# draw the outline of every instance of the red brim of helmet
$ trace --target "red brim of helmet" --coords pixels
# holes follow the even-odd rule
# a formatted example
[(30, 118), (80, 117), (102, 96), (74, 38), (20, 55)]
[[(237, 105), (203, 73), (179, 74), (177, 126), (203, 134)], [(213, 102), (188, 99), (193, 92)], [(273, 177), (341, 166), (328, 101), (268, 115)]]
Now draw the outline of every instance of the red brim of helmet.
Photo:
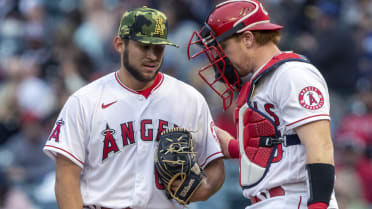
[(254, 26), (247, 29), (247, 30), (251, 31), (256, 30), (275, 30), (273, 31), (279, 30), (283, 28), (283, 26), (277, 24), (269, 23), (263, 23), (255, 25)]

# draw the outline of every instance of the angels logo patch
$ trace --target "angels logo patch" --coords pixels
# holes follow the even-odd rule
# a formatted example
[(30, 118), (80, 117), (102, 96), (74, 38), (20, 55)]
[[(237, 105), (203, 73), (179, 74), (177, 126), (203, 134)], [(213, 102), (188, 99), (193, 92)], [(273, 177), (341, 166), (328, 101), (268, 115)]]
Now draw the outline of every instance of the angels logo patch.
[(64, 125), (64, 121), (65, 120), (61, 119), (56, 122), (56, 126), (53, 130), (51, 135), (49, 136), (48, 140), (54, 139), (56, 143), (57, 142), (58, 143), (59, 142), (59, 138), (60, 134), (61, 126)]
[(214, 138), (218, 144), (220, 144), (216, 133), (215, 126), (214, 122), (212, 121), (210, 125), (211, 132)]
[(324, 98), (320, 90), (315, 87), (311, 86), (309, 86), (302, 89), (299, 95), (299, 103), (305, 108), (311, 110), (315, 110), (321, 108), (324, 104)]

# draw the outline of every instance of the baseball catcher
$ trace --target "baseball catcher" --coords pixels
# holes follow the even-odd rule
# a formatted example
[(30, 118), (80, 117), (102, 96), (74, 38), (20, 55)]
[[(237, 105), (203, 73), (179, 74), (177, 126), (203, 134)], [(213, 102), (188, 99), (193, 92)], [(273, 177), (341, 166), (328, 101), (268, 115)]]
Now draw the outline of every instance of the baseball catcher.
[[(180, 204), (184, 205), (188, 204), (193, 193), (197, 190), (201, 183), (202, 177), (202, 171), (197, 162), (195, 154), (193, 150), (193, 142), (191, 133), (183, 128), (172, 128), (164, 131), (160, 134), (159, 143), (157, 150), (155, 150), (155, 166), (161, 181), (165, 187), (168, 197), (177, 200)], [(171, 189), (176, 180), (180, 182), (175, 190)]]

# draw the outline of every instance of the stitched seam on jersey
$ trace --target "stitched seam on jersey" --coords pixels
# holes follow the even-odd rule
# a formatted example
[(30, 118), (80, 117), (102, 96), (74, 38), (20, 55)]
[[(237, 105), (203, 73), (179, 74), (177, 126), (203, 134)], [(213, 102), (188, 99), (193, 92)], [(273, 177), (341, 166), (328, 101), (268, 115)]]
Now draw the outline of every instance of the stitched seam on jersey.
[(202, 167), (205, 165), (209, 158), (210, 158), (216, 155), (221, 153), (222, 155), (222, 152), (218, 152), (214, 153), (207, 157), (205, 161), (199, 166)]
[(115, 72), (115, 78), (119, 84), (120, 85), (127, 90), (133, 93), (134, 93), (138, 94), (139, 93), (129, 88), (122, 83), (118, 77), (118, 72)]
[(328, 114), (318, 114), (320, 115), (309, 116), (305, 118), (301, 119), (286, 125), (286, 127), (288, 127), (295, 124), (296, 123), (306, 120), (310, 118), (322, 116), (325, 116), (330, 117), (330, 115)]
[(83, 165), (85, 164), (71, 153), (61, 148), (55, 146), (49, 145), (45, 145), (45, 147), (49, 147), (53, 148), (58, 149), (68, 154)]

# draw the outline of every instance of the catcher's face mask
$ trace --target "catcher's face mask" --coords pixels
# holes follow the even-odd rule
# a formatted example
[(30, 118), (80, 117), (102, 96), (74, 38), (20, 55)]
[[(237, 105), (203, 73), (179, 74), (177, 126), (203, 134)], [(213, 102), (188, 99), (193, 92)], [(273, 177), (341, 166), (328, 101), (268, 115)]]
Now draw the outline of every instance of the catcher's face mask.
[(243, 32), (247, 30), (280, 30), (282, 26), (271, 23), (268, 14), (264, 9), (261, 3), (255, 0), (228, 0), (217, 5), (215, 9), (210, 13), (204, 26), (200, 31), (194, 31), (189, 41), (187, 52), (189, 60), (203, 56), (210, 62), (204, 65), (199, 71), (199, 74), (204, 81), (223, 99), (223, 106), (225, 110), (231, 106), (233, 98), (233, 91), (239, 91), (241, 86), (241, 81), (238, 73), (229, 60), (226, 55), (220, 44), (223, 41), (235, 34)]
[(223, 107), (225, 110), (232, 105), (233, 98), (233, 92), (240, 90), (240, 80), (238, 72), (234, 68), (221, 46), (217, 41), (212, 31), (207, 27), (207, 25), (202, 28), (200, 32), (194, 31), (188, 45), (187, 54), (189, 60), (196, 58), (205, 57), (198, 60), (202, 61), (206, 60), (210, 62), (203, 64), (199, 71), (199, 75), (212, 89), (215, 92), (223, 99)]

